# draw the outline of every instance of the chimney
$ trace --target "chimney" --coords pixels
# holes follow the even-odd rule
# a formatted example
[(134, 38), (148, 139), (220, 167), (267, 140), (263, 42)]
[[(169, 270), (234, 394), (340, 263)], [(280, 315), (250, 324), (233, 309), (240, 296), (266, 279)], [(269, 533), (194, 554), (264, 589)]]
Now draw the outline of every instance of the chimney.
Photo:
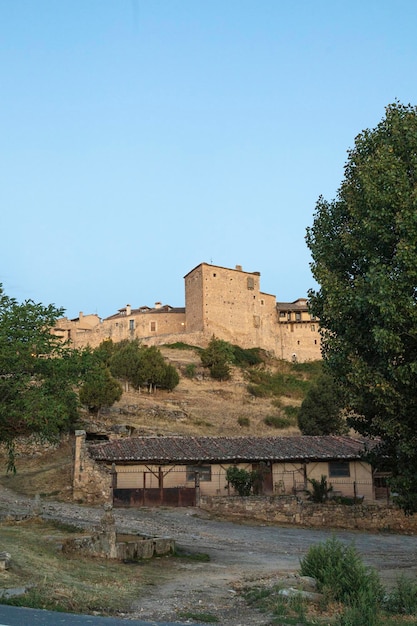
[(236, 265), (235, 268), (237, 271), (242, 271), (242, 266), (240, 265)]
[(162, 303), (160, 302), (155, 302), (155, 309), (160, 309), (162, 305)]
[(128, 304), (126, 306), (126, 316), (130, 316), (131, 314), (131, 306), (132, 305)]
[(79, 313), (79, 321), (81, 322), (83, 318), (83, 313), (81, 310)]

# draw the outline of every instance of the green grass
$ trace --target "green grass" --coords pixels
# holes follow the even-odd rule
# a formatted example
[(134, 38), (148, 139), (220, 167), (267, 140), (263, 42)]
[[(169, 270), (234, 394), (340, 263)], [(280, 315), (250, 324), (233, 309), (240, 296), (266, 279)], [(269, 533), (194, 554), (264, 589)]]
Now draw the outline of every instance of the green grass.
[(298, 422), (297, 421), (299, 411), (299, 407), (297, 406), (290, 405), (286, 405), (282, 407), (282, 410), (289, 419), (294, 423)]
[(284, 429), (289, 427), (293, 425), (293, 421), (287, 417), (278, 415), (267, 415), (263, 420), (266, 425), (272, 427), (276, 429)]
[(308, 626), (318, 623), (309, 620), (307, 616), (308, 610), (308, 604), (302, 597), (286, 597), (279, 594), (283, 586), (276, 585), (268, 588), (261, 588), (253, 587), (243, 591), (243, 595), (247, 603), (264, 613), (267, 613), (272, 616), (271, 624), (283, 625)]
[(307, 393), (311, 385), (316, 379), (321, 371), (321, 362), (314, 362), (295, 364), (284, 362), (280, 362), (278, 371), (272, 372), (265, 370), (255, 369), (249, 371), (249, 381), (247, 389), (250, 394), (256, 397), (269, 397), (276, 398), (282, 396), (297, 400), (302, 400)]
[[(2, 597), (0, 603), (18, 606), (90, 614), (94, 612), (104, 615), (115, 615), (120, 612), (128, 612), (133, 602), (146, 592), (147, 585), (161, 583), (170, 578), (170, 567), (166, 567), (168, 559), (174, 568), (176, 557), (163, 557), (150, 560), (134, 566), (107, 559), (67, 556), (59, 549), (66, 538), (73, 536), (73, 529), (63, 524), (43, 522), (39, 519), (16, 523), (0, 523), (1, 549), (12, 554), (12, 564), (6, 575), (0, 579), (0, 589), (15, 587), (25, 587), (29, 590), (22, 596), (17, 596), (7, 599)], [(84, 532), (78, 531), (81, 537)]]
[(199, 354), (202, 350), (200, 347), (184, 343), (185, 342), (176, 342), (174, 343), (168, 344), (164, 344), (160, 347), (171, 349), (186, 350), (190, 350), (195, 352)]
[(385, 610), (392, 613), (417, 616), (417, 582), (408, 578), (403, 575), (399, 577), (396, 583), (396, 586), (386, 598), (383, 605)]

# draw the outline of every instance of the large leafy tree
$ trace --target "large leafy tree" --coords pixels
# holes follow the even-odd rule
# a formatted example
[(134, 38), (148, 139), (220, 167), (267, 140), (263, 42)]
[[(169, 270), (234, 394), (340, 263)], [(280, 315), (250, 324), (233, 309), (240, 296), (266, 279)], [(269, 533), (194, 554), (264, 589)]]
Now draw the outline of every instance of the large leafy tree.
[(349, 151), (343, 180), (335, 199), (329, 202), (322, 198), (318, 199), (313, 226), (307, 230), (307, 244), (312, 254), (312, 272), (320, 287), (309, 294), (311, 310), (321, 321), (324, 364), (341, 384), (345, 393), (347, 406), (353, 413), (350, 423), (359, 433), (380, 439), (376, 459), (393, 473), (392, 485), (399, 495), (399, 503), (408, 514), (417, 510), (417, 107), (395, 103), (387, 107), (385, 116), (375, 128), (362, 131), (356, 138), (354, 148)]
[(110, 407), (121, 398), (123, 391), (121, 384), (112, 376), (108, 368), (101, 364), (97, 364), (91, 368), (86, 376), (86, 380), (79, 390), (79, 398), (81, 403), (87, 407), (90, 412), (98, 415), (99, 411), (102, 407)]
[(177, 386), (179, 382), (179, 376), (177, 370), (173, 365), (166, 363), (160, 350), (156, 346), (147, 347), (142, 345), (136, 340), (132, 341), (121, 342), (119, 347), (115, 346), (115, 350), (113, 355), (110, 360), (110, 370), (113, 376), (123, 380), (126, 386), (131, 383), (135, 389), (139, 389), (144, 385), (171, 390)]
[(213, 335), (207, 347), (201, 351), (201, 361), (203, 366), (209, 368), (210, 374), (212, 378), (220, 380), (228, 380), (230, 377), (230, 365), (234, 360), (233, 346), (225, 341), (217, 338)]
[(88, 357), (82, 353), (72, 350), (51, 332), (58, 318), (62, 316), (63, 310), (52, 305), (46, 306), (28, 300), (20, 304), (14, 299), (7, 296), (0, 284), (0, 442), (5, 443), (9, 451), (9, 469), (14, 470), (13, 450), (16, 437), (23, 435), (36, 434), (43, 438), (51, 439), (70, 427), (77, 418), (77, 410), (78, 402), (76, 388), (88, 365)]
[(320, 435), (343, 434), (347, 432), (347, 425), (342, 413), (343, 405), (343, 397), (339, 390), (339, 386), (329, 374), (326, 373), (321, 375), (311, 387), (301, 405), (298, 415), (298, 425), (303, 435)]

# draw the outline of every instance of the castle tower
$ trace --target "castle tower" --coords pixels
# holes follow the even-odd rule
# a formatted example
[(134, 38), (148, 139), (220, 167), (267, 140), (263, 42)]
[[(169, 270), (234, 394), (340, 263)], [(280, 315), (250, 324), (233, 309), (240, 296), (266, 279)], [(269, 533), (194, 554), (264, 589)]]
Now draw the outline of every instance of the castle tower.
[(188, 332), (203, 332), (207, 337), (212, 335), (243, 347), (251, 347), (262, 346), (265, 342), (265, 330), (270, 341), (269, 325), (274, 325), (277, 331), (276, 302), (275, 296), (260, 292), (260, 272), (244, 272), (241, 266), (231, 269), (202, 263), (189, 272), (184, 278), (185, 282), (186, 326)]

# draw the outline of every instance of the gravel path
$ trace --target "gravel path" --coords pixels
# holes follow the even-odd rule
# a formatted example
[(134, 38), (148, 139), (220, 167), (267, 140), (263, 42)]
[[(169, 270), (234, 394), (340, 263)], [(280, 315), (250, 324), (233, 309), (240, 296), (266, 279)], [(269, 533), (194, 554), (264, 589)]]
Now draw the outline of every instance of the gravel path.
[[(300, 559), (312, 544), (324, 541), (333, 534), (346, 543), (354, 543), (366, 563), (377, 568), (384, 583), (389, 586), (403, 573), (411, 577), (417, 576), (417, 536), (362, 533), (346, 531), (312, 530), (298, 528), (236, 523), (212, 518), (199, 509), (181, 508), (158, 508), (154, 509), (117, 509), (113, 511), (119, 531), (173, 537), (178, 548), (195, 553), (204, 553), (210, 556), (210, 562), (193, 562), (177, 560), (170, 565), (169, 581), (146, 590), (146, 594), (135, 603), (131, 617), (149, 620), (178, 620), (179, 614), (196, 613), (208, 613), (217, 616), (222, 626), (265, 626), (268, 622), (265, 616), (247, 607), (238, 593), (240, 587), (260, 579), (266, 585), (287, 573), (293, 573), (298, 569)], [(38, 509), (44, 519), (56, 519), (88, 528), (99, 523), (104, 509), (49, 501), (38, 503)], [(0, 487), (0, 518), (10, 513), (27, 515), (37, 506), (35, 502), (19, 496)]]

